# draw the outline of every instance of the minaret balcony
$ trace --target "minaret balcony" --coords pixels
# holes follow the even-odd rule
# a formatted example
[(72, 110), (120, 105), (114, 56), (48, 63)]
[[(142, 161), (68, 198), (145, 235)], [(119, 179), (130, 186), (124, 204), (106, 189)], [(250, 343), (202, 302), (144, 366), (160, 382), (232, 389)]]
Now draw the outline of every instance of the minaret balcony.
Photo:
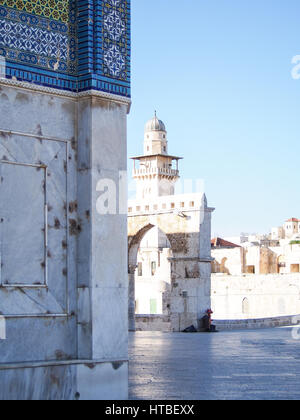
[(138, 169), (134, 169), (133, 172), (133, 177), (148, 176), (153, 175), (160, 176), (158, 175), (165, 176), (179, 177), (179, 170), (168, 168), (140, 168)]

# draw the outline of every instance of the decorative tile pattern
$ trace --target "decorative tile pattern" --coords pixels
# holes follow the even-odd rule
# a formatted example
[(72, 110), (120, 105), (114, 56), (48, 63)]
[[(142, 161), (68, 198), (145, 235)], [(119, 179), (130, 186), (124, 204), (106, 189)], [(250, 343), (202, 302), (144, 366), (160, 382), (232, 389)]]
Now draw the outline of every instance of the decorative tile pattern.
[(0, 58), (4, 57), (6, 61), (6, 77), (42, 85), (51, 88), (67, 90), (74, 92), (81, 92), (93, 89), (111, 94), (130, 97), (130, 0), (0, 0)]
[(25, 0), (0, 0), (0, 5), (9, 7), (14, 8), (20, 11), (25, 11), (32, 14), (67, 23), (69, 20), (69, 0), (31, 0), (33, 1)]
[(127, 54), (127, 33), (126, 31), (128, 15), (127, 10), (127, 0), (107, 0), (104, 5), (103, 10), (103, 46), (104, 50), (103, 69), (104, 74), (108, 77), (118, 78), (122, 80), (127, 80), (126, 61), (128, 61)]
[(69, 33), (69, 25), (21, 12), (11, 9), (0, 7), (0, 55), (13, 62), (24, 63), (46, 69), (72, 74), (76, 74), (76, 38)]

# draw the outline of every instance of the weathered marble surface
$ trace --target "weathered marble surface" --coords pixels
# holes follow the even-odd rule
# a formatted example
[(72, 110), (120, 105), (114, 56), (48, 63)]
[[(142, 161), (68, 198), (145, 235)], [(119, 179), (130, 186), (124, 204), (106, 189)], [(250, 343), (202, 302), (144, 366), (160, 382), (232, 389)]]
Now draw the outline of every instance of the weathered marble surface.
[(128, 363), (121, 361), (103, 363), (99, 363), (92, 361), (84, 362), (73, 362), (57, 364), (33, 365), (21, 365), (10, 368), (5, 368), (0, 366), (0, 383), (5, 385), (0, 387), (0, 400), (104, 400), (127, 399), (128, 391)]
[[(98, 214), (96, 204), (101, 192), (97, 187), (99, 180), (109, 178), (119, 184), (120, 171), (126, 171), (126, 117), (129, 101), (106, 99), (87, 94), (77, 98), (0, 85), (0, 171), (9, 164), (18, 164), (22, 171), (5, 172), (6, 201), (0, 191), (0, 209), (6, 224), (13, 215), (13, 199), (25, 199), (21, 178), (25, 176), (27, 198), (23, 221), (21, 204), (14, 216), (20, 226), (1, 237), (6, 254), (2, 252), (3, 276), (0, 281), (0, 314), (6, 317), (6, 340), (0, 340), (0, 399), (74, 399), (77, 392), (83, 398), (127, 398), (128, 327), (127, 312), (128, 291), (127, 278), (127, 219), (125, 214), (108, 215)], [(26, 240), (25, 250), (18, 246), (20, 231)], [(37, 367), (35, 362), (51, 362), (51, 365)], [(10, 370), (3, 365), (12, 363), (20, 363)], [(17, 264), (12, 263), (16, 248)], [(83, 363), (77, 360), (88, 360), (88, 367)], [(7, 242), (14, 236), (13, 242)]]
[(77, 306), (76, 288), (77, 276), (77, 238), (70, 230), (71, 220), (77, 220), (76, 207), (72, 205), (77, 198), (76, 104), (73, 99), (44, 94), (16, 88), (0, 85), (0, 171), (2, 178), (0, 194), (0, 211), (2, 220), (0, 234), (2, 246), (1, 250), (0, 313), (6, 317), (6, 326), (7, 340), (0, 340), (0, 363), (56, 360), (77, 358), (76, 316)]

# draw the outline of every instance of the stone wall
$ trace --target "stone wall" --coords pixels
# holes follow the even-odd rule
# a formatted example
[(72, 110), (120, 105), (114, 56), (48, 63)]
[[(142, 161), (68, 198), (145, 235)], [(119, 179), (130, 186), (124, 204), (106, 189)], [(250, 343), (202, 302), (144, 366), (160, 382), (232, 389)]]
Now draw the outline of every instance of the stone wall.
[(170, 317), (166, 315), (136, 315), (136, 331), (155, 331), (168, 332), (172, 331), (170, 319)]
[(237, 247), (233, 248), (212, 248), (212, 256), (214, 260), (212, 264), (212, 273), (220, 273), (234, 275), (241, 275), (244, 271), (244, 249), (241, 247)]
[(213, 318), (221, 320), (232, 320), (258, 318), (266, 318), (282, 316), (287, 316), (300, 314), (300, 273), (282, 275), (278, 274), (233, 276), (223, 275), (212, 275), (212, 308), (214, 312)]
[(215, 320), (214, 323), (218, 331), (234, 330), (247, 329), (274, 328), (289, 326), (298, 325), (300, 321), (300, 316), (285, 316), (283, 317), (264, 318), (256, 319), (252, 319), (230, 320)]

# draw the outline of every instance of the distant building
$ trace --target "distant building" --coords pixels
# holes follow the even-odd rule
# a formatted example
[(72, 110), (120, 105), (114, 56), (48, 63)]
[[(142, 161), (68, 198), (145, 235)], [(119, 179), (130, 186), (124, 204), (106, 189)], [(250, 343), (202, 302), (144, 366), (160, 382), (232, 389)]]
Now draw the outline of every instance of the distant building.
[(273, 229), (272, 227), (271, 236), (272, 240), (278, 240), (285, 239), (285, 231), (283, 227), (274, 227)]
[(292, 218), (287, 220), (286, 220), (282, 227), (273, 227), (271, 232), (271, 236), (273, 240), (295, 239), (295, 235), (296, 236), (300, 234), (300, 220), (296, 218)]
[(277, 254), (272, 250), (266, 247), (258, 245), (239, 246), (220, 238), (212, 239), (212, 256), (214, 260), (212, 264), (212, 273), (219, 274), (235, 275), (248, 274), (271, 274), (278, 273), (278, 267)]
[(291, 239), (296, 235), (300, 233), (300, 220), (296, 218), (291, 218), (284, 223), (283, 227), (285, 234), (285, 238), (288, 239), (290, 238)]

